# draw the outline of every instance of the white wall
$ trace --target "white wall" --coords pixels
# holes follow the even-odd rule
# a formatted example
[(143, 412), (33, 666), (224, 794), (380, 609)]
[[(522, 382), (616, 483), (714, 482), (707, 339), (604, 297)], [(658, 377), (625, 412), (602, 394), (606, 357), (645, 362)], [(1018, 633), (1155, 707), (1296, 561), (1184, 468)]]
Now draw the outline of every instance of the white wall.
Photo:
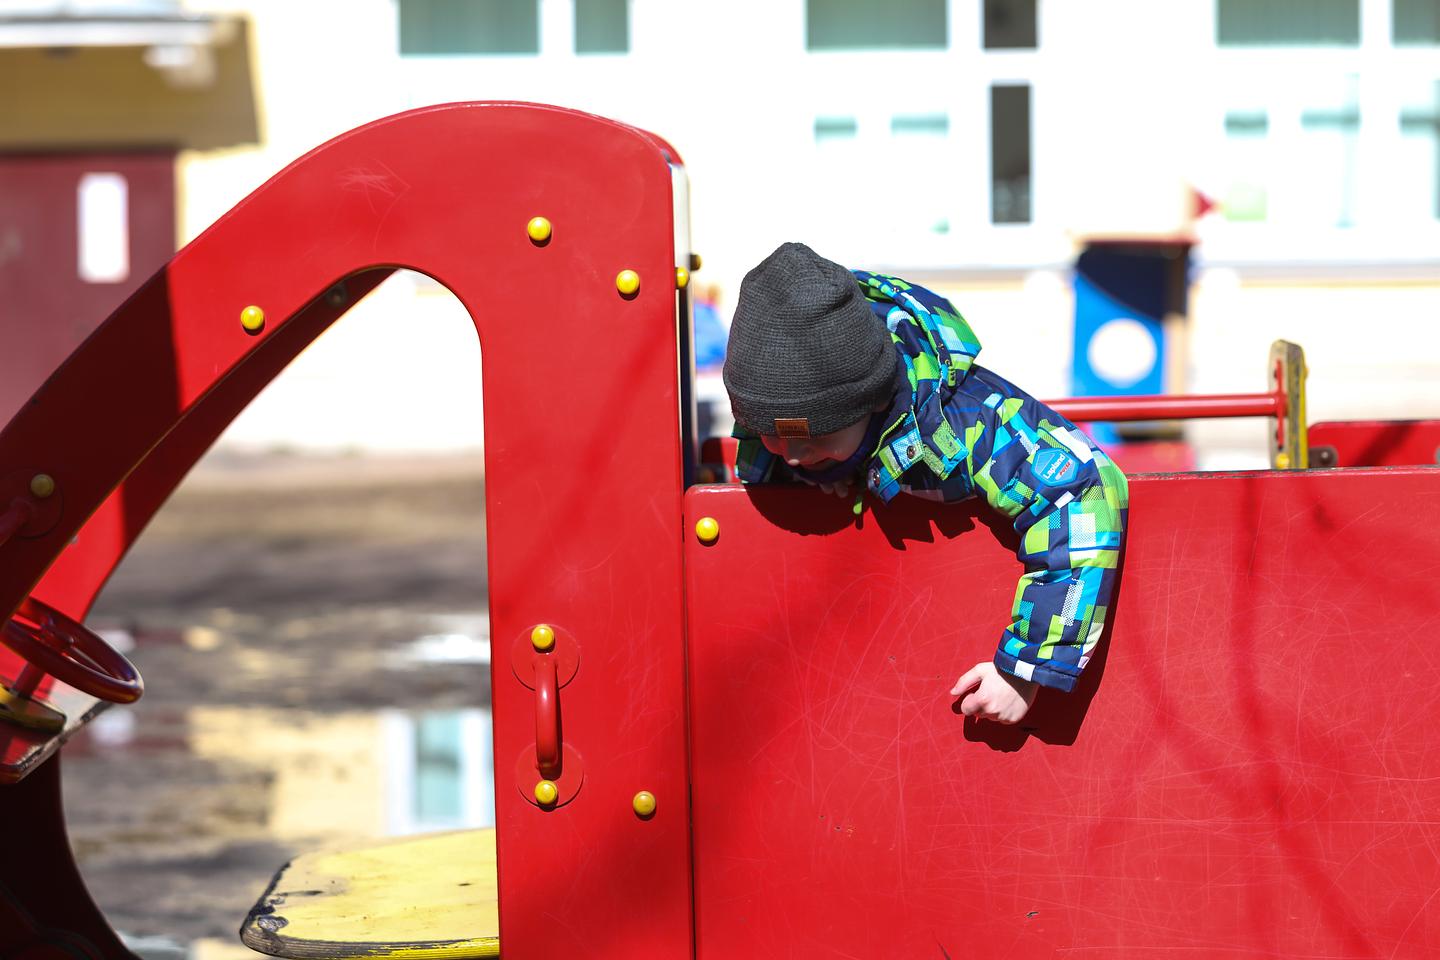
[[(693, 246), (706, 257), (702, 281), (720, 283), (730, 302), (745, 270), (783, 240), (802, 238), (835, 260), (923, 277), (935, 273), (987, 345), (983, 360), (1042, 397), (1068, 393), (1070, 297), (1068, 265), (1086, 235), (1167, 235), (1183, 229), (1187, 184), (1223, 194), (1231, 172), (1224, 116), (1248, 89), (1276, 107), (1276, 203), (1307, 168), (1297, 120), (1316, 79), (1362, 71), (1360, 223), (1343, 230), (1309, 222), (1238, 224), (1213, 216), (1202, 224), (1190, 332), (1192, 390), (1261, 390), (1265, 346), (1283, 330), (1311, 353), (1314, 416), (1440, 415), (1440, 350), (1430, 332), (1440, 310), (1440, 225), (1432, 215), (1395, 215), (1395, 197), (1414, 176), (1389, 161), (1398, 106), (1440, 73), (1433, 49), (1390, 49), (1380, 0), (1365, 0), (1365, 34), (1356, 51), (1216, 50), (1213, 0), (1041, 0), (1039, 51), (980, 51), (980, 0), (951, 0), (949, 47), (945, 51), (805, 53), (803, 0), (631, 0), (631, 54), (576, 56), (572, 51), (571, 0), (541, 0), (542, 52), (536, 57), (399, 57), (395, 0), (189, 0), (191, 10), (245, 12), (252, 20), (264, 143), (259, 149), (188, 155), (182, 163), (182, 232), (192, 237), (280, 167), (322, 141), (370, 119), (416, 106), (456, 99), (530, 99), (585, 109), (655, 130), (677, 145), (690, 171)], [(227, 443), (441, 450), (480, 443), (474, 337), (454, 300), (428, 284), (399, 277), (307, 352), (233, 427)], [(950, 130), (925, 167), (922, 186), (900, 175), (867, 189), (817, 165), (814, 118), (842, 113), (860, 121), (861, 168), (886, 173), (889, 117), (909, 113), (944, 113)], [(989, 225), (989, 85), (1017, 81), (1032, 84), (1034, 219), (1029, 225)], [(1258, 423), (1197, 428), (1196, 442), (1254, 458), (1265, 448)], [(893, 221), (928, 202), (943, 207), (952, 227), (946, 235), (896, 236)], [(371, 374), (404, 359), (383, 386)], [(1303, 265), (1275, 281), (1275, 264)]]

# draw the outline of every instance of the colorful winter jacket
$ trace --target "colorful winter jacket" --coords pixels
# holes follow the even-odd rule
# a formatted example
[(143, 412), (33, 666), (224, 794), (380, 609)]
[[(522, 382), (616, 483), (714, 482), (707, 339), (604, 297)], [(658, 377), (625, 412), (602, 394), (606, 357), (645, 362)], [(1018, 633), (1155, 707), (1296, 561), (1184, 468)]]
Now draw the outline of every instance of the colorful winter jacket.
[[(1021, 542), (1016, 553), (1026, 568), (1015, 595), (1010, 624), (1004, 629), (994, 661), (1000, 670), (1069, 692), (1087, 663), (1101, 634), (1113, 593), (1128, 504), (1127, 481), (1120, 469), (1068, 420), (974, 361), (981, 346), (967, 323), (947, 300), (924, 288), (893, 277), (855, 271), (874, 313), (886, 323), (903, 367), (892, 406), (881, 418), (878, 441), (862, 464), (868, 491), (886, 503), (900, 492), (950, 503), (981, 494), (992, 508), (1010, 517)], [(794, 479), (794, 473), (755, 438), (738, 429), (737, 473), (743, 482), (772, 482)]]

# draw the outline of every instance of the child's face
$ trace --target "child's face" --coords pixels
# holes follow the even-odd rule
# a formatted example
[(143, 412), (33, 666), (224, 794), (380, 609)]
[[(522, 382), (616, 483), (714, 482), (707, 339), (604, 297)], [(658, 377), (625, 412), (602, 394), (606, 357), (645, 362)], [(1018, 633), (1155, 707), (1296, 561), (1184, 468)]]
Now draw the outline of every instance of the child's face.
[(846, 460), (856, 451), (866, 434), (869, 422), (868, 417), (852, 425), (832, 433), (810, 438), (783, 438), (776, 436), (762, 436), (762, 441), (766, 449), (780, 457), (790, 466), (818, 470), (824, 469)]

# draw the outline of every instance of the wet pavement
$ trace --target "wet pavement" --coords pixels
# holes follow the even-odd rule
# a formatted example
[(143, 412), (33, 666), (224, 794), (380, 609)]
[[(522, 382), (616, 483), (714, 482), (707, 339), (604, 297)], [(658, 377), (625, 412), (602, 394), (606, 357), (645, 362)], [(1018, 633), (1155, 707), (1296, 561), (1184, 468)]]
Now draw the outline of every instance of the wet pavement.
[(392, 459), (266, 457), (207, 460), (162, 510), (105, 590), (87, 622), (125, 646), (146, 679), (146, 695), (137, 705), (110, 709), (67, 745), (62, 755), (66, 810), (77, 860), (97, 902), (138, 951), (149, 957), (203, 960), (253, 954), (238, 943), (237, 929), (278, 868), (301, 852), (385, 836), (493, 823), (482, 473), (478, 457)]

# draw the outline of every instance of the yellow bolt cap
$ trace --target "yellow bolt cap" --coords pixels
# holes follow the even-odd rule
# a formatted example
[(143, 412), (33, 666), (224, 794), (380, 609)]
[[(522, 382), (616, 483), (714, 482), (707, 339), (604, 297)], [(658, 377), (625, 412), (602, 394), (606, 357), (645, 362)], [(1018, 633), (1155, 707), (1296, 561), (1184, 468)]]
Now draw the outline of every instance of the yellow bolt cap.
[(676, 267), (676, 282), (678, 288), (683, 289), (688, 286), (689, 272), (683, 267)]
[(1276, 468), (1282, 470), (1290, 469), (1291, 460), (1288, 453), (1282, 452), (1276, 454), (1274, 463)]
[(700, 541), (707, 544), (713, 543), (718, 538), (719, 532), (719, 527), (718, 523), (714, 518), (708, 517), (703, 517), (695, 524), (695, 532)]
[(255, 305), (249, 305), (242, 310), (240, 318), (242, 326), (247, 332), (257, 333), (264, 327), (265, 315), (263, 309)]
[(543, 243), (551, 237), (552, 227), (550, 221), (543, 217), (534, 217), (527, 225), (527, 232), (531, 240), (537, 243)]
[(652, 816), (656, 808), (656, 799), (653, 794), (648, 791), (640, 791), (635, 794), (632, 803), (633, 808), (638, 817), (647, 818)]
[(531, 634), (531, 639), (534, 649), (541, 652), (551, 651), (555, 643), (555, 634), (553, 628), (543, 623), (533, 628)]
[(536, 801), (539, 805), (547, 807), (555, 804), (558, 798), (558, 786), (551, 780), (540, 780), (534, 788), (534, 794)]
[(40, 473), (33, 476), (30, 482), (30, 491), (32, 495), (40, 499), (48, 498), (54, 493), (56, 486), (52, 477), (47, 474)]
[(628, 296), (637, 292), (640, 285), (640, 279), (638, 275), (635, 271), (627, 269), (620, 272), (616, 278), (616, 284), (617, 288), (621, 294)]

